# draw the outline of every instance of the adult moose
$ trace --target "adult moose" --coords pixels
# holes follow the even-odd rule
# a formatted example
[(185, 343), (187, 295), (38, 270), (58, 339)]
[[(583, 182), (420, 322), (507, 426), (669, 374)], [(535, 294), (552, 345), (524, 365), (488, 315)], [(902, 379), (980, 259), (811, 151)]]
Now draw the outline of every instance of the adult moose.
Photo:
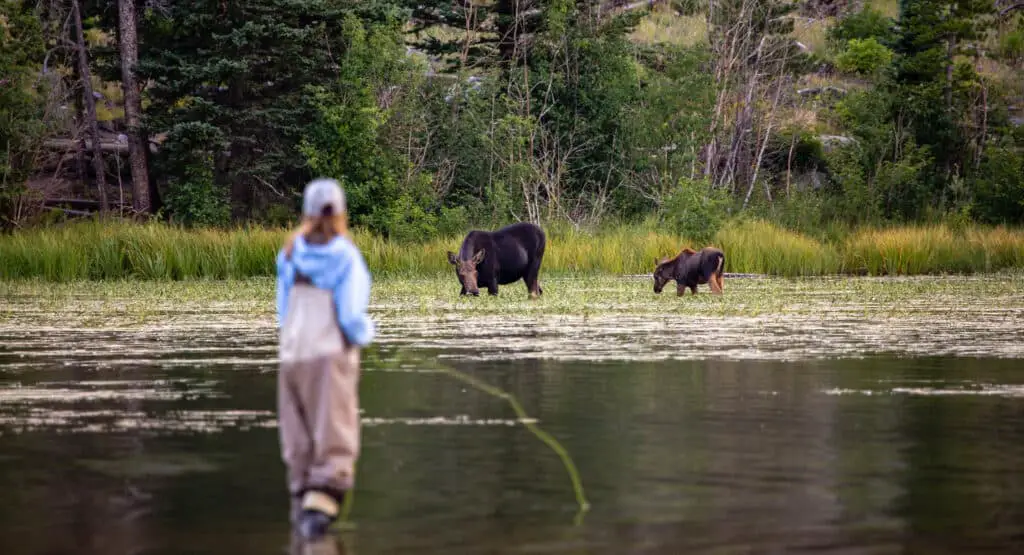
[(449, 251), (447, 255), (450, 263), (455, 266), (456, 274), (462, 286), (460, 294), (478, 296), (481, 287), (486, 287), (490, 295), (498, 295), (498, 286), (513, 283), (521, 279), (526, 283), (530, 298), (535, 298), (544, 293), (537, 280), (545, 249), (546, 239), (543, 229), (531, 223), (519, 222), (493, 232), (474, 230), (469, 232), (462, 243), (458, 255)]
[(660, 293), (668, 281), (675, 280), (677, 284), (677, 296), (683, 296), (688, 287), (695, 296), (698, 285), (709, 283), (713, 294), (721, 295), (724, 287), (723, 274), (725, 255), (721, 250), (713, 247), (706, 247), (697, 252), (689, 248), (684, 248), (676, 257), (669, 259), (655, 260), (656, 267), (653, 273), (654, 281), (654, 293)]

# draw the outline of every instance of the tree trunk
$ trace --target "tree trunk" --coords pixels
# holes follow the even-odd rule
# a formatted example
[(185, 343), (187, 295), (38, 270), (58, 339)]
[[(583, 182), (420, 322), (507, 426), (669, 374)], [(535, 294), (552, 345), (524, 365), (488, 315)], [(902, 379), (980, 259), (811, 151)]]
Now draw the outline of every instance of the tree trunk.
[[(947, 59), (945, 71), (944, 99), (946, 106), (946, 111), (952, 118), (953, 110), (953, 87), (954, 65), (954, 56), (956, 44), (956, 38), (954, 34), (947, 39)], [(949, 180), (952, 174), (952, 161), (950, 156), (946, 156), (944, 160), (944, 172), (947, 180)]]
[(132, 191), (133, 209), (138, 214), (148, 214), (152, 212), (146, 153), (147, 146), (140, 131), (141, 98), (135, 71), (138, 60), (138, 45), (135, 0), (118, 0), (120, 37), (119, 46), (122, 70), (122, 85), (124, 93), (124, 106), (127, 129), (131, 173), (132, 177)]
[(950, 36), (947, 41), (946, 81), (944, 89), (946, 106), (948, 112), (952, 112), (953, 75), (954, 73), (954, 56), (956, 44), (956, 36)]
[(84, 33), (78, 0), (71, 0), (72, 16), (74, 20), (78, 53), (78, 65), (83, 89), (82, 93), (83, 101), (86, 111), (86, 122), (92, 143), (94, 169), (96, 174), (96, 184), (99, 192), (101, 211), (105, 213), (109, 210), (105, 176), (105, 166), (99, 136), (96, 112), (86, 47), (84, 37)]
[[(86, 163), (86, 152), (85, 124), (87, 120), (85, 113), (85, 107), (82, 95), (74, 95), (74, 101), (76, 128), (74, 136), (75, 147), (75, 168), (77, 179), (72, 189), (73, 193), (77, 195), (85, 195), (89, 187), (88, 178), (88, 171)], [(76, 63), (72, 68), (70, 80), (67, 86), (72, 87), (81, 80), (78, 66)]]

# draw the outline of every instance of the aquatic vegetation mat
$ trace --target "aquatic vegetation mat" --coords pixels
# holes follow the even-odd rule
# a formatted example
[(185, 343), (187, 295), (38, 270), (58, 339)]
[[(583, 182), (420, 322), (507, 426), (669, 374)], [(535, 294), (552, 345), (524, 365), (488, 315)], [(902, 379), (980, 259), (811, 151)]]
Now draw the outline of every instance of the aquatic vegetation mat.
[[(654, 295), (649, 278), (545, 278), (545, 294), (540, 300), (530, 301), (522, 284), (503, 286), (498, 297), (459, 297), (455, 278), (381, 279), (374, 285), (371, 311), (379, 327), (378, 342), (366, 356), (396, 348), (428, 350), (448, 360), (554, 359), (563, 360), (755, 359), (776, 360), (872, 356), (882, 354), (1015, 357), (1024, 356), (1024, 273), (973, 276), (877, 278), (726, 278), (724, 296), (711, 296), (703, 286), (697, 296)], [(2, 373), (45, 367), (53, 359), (74, 355), (78, 364), (99, 370), (150, 364), (162, 368), (186, 368), (205, 363), (232, 368), (257, 367), (270, 371), (277, 359), (273, 280), (256, 279), (234, 282), (87, 282), (60, 284), (32, 281), (0, 282), (0, 332)]]

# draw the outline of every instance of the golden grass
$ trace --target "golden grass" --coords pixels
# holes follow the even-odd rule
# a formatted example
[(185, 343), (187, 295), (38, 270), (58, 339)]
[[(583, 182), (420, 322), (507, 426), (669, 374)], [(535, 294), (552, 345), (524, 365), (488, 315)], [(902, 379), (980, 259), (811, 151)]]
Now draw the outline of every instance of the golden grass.
[(827, 36), (828, 30), (834, 23), (834, 18), (825, 18), (818, 20), (813, 20), (805, 18), (797, 18), (794, 22), (794, 28), (792, 34), (793, 38), (805, 46), (812, 52), (816, 54), (823, 54), (827, 48)]
[(874, 9), (891, 18), (896, 19), (899, 14), (899, 4), (898, 0), (867, 0), (866, 6)]
[(866, 272), (871, 275), (908, 275), (987, 272), (1020, 267), (1024, 260), (1024, 232), (1000, 227), (988, 229), (976, 228), (958, 234), (944, 225), (908, 226), (880, 230), (863, 230), (848, 237), (843, 250), (843, 266), (847, 271)]
[(705, 17), (701, 14), (693, 15), (678, 15), (670, 9), (664, 8), (658, 8), (642, 20), (629, 37), (636, 43), (649, 45), (660, 44), (668, 44), (687, 47), (696, 45), (707, 41), (707, 26)]
[[(287, 232), (282, 229), (189, 230), (162, 224), (137, 225), (128, 223), (91, 221), (0, 236), (0, 279), (40, 278), (49, 281), (144, 279), (151, 280), (230, 279), (274, 276), (275, 256)], [(732, 222), (717, 233), (712, 243), (726, 251), (726, 271), (794, 276), (858, 273), (893, 275), (991, 272), (1024, 266), (1024, 230), (976, 227), (957, 232), (941, 225), (859, 230), (836, 242), (822, 242), (764, 221)], [(656, 259), (676, 255), (685, 245), (697, 249), (704, 246), (655, 228), (622, 226), (591, 233), (572, 230), (550, 229), (543, 270), (548, 275), (614, 275), (651, 273)], [(445, 252), (458, 250), (462, 237), (443, 237), (412, 244), (393, 241), (358, 230), (353, 236), (374, 275), (385, 278), (411, 278), (444, 275), (452, 271)]]

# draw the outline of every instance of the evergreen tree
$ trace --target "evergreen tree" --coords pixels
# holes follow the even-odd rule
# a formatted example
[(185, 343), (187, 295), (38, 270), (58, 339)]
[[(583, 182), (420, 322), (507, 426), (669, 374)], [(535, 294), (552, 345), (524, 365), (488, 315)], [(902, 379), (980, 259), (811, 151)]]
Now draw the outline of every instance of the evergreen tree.
[(960, 83), (976, 82), (978, 77), (971, 65), (955, 63), (956, 56), (973, 52), (974, 42), (982, 38), (983, 17), (993, 12), (993, 3), (989, 0), (904, 0), (900, 2), (899, 33), (894, 50), (898, 55), (895, 66), (895, 106), (899, 116), (907, 119), (918, 144), (927, 147), (935, 160), (941, 161), (941, 173), (933, 177), (934, 186), (940, 187), (963, 168), (964, 161), (971, 158), (967, 131), (960, 123), (970, 109), (967, 88)]
[[(523, 62), (529, 45), (536, 39), (538, 32), (544, 23), (544, 15), (553, 2), (549, 0), (497, 0), (493, 2), (438, 0), (406, 0), (414, 24), (409, 33), (415, 34), (431, 28), (443, 27), (453, 31), (446, 39), (429, 36), (418, 41), (412, 41), (415, 47), (433, 56), (450, 56), (449, 71), (461, 66), (498, 64), (504, 66)], [(595, 2), (579, 2), (590, 4)]]
[(31, 88), (35, 78), (34, 71), (44, 56), (44, 43), (41, 27), (29, 8), (18, 2), (0, 2), (0, 229), (11, 225), (9, 211), (17, 197), (23, 192), (23, 187), (32, 170), (32, 153), (44, 130), (44, 112), (41, 97)]
[[(226, 221), (228, 214), (235, 220), (250, 218), (270, 201), (293, 200), (297, 189), (309, 176), (298, 147), (308, 124), (315, 119), (316, 110), (306, 95), (307, 86), (329, 84), (337, 77), (342, 46), (341, 21), (354, 4), (337, 0), (191, 0), (172, 3), (164, 12), (148, 11), (142, 25), (139, 69), (142, 78), (152, 80), (147, 97), (152, 101), (146, 112), (149, 128), (167, 133), (158, 162), (169, 179), (165, 204), (179, 220), (213, 223)], [(360, 10), (382, 16), (386, 15), (375, 2), (360, 4)]]

